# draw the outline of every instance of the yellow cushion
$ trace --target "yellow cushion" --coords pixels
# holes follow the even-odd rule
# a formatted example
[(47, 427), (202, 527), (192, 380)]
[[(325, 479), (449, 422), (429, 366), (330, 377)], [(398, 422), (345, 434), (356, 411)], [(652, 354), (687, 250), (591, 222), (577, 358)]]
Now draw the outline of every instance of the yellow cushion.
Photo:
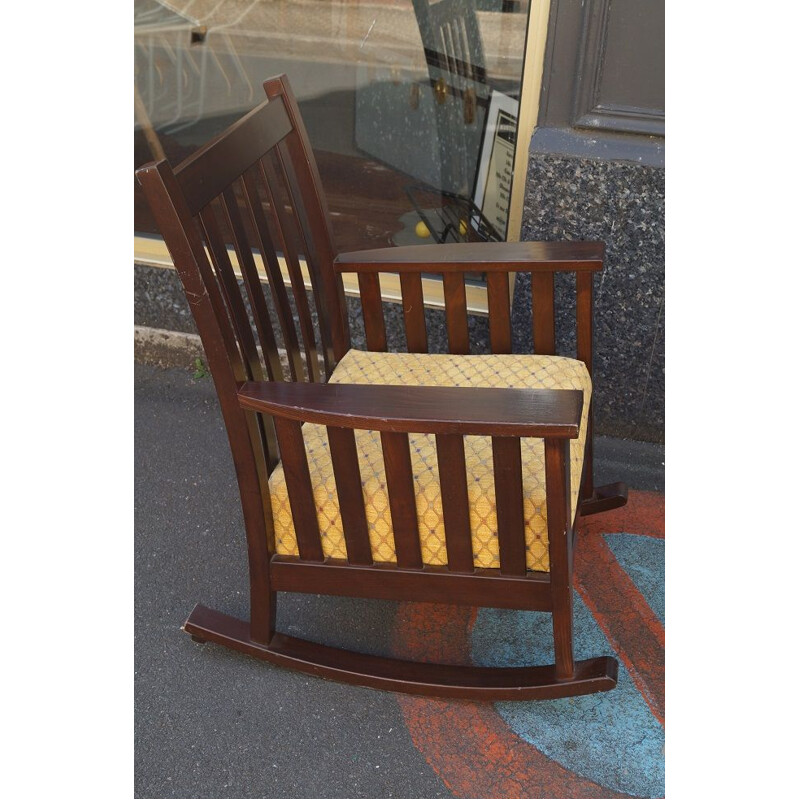
[[(332, 374), (331, 383), (519, 388), (580, 389), (585, 394), (579, 439), (570, 441), (571, 463), (571, 495), (573, 515), (577, 507), (591, 388), (590, 377), (583, 362), (563, 357), (536, 355), (467, 355), (379, 353), (350, 350)], [(499, 567), (499, 558), (491, 438), (483, 436), (464, 436), (474, 562), (476, 567)], [(409, 435), (423, 563), (433, 565), (446, 565), (447, 557), (435, 438), (427, 433)], [(355, 431), (373, 559), (379, 562), (396, 561), (380, 434), (374, 431)], [(325, 426), (306, 424), (302, 427), (325, 556), (346, 559), (346, 546)], [(522, 438), (523, 491), (526, 532), (527, 568), (534, 571), (549, 571), (543, 440)], [(270, 485), (277, 554), (299, 556), (283, 468), (279, 463), (270, 478)]]

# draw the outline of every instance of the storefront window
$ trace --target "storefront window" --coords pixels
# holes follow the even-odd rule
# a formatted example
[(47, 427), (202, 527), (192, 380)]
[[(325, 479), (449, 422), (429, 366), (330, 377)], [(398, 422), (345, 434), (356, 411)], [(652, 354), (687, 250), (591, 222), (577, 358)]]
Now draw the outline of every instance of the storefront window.
[[(177, 0), (135, 0), (135, 165), (166, 157), (174, 165), (264, 99), (263, 80), (286, 72), (297, 98), (318, 163), (330, 210), (337, 248), (345, 250), (440, 241), (506, 239), (528, 8), (528, 3), (503, 0)], [(158, 234), (143, 197), (136, 189), (135, 233), (146, 236)]]

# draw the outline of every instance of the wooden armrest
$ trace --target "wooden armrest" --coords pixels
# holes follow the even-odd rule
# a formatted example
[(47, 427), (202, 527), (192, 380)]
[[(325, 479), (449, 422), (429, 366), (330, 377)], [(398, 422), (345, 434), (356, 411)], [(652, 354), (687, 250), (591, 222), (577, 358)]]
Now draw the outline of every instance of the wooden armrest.
[(334, 261), (335, 268), (339, 273), (384, 271), (389, 272), (413, 272), (512, 271), (546, 272), (584, 270), (597, 271), (602, 269), (605, 246), (603, 242), (584, 242), (561, 241), (557, 242), (501, 242), (457, 243), (437, 245), (416, 245), (340, 253)]
[(330, 384), (286, 382), (246, 382), (238, 390), (239, 405), (243, 408), (295, 420), (339, 427), (382, 431), (497, 436), (578, 438), (584, 395), (578, 390), (517, 389), (497, 388)]

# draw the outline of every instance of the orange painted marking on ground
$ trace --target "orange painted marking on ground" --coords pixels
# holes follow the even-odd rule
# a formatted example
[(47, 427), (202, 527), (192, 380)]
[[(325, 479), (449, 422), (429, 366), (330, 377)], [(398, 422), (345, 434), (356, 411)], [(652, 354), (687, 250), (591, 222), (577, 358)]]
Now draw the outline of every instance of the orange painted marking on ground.
[[(573, 798), (610, 798), (625, 797), (563, 768), (513, 732), (490, 704), (396, 695), (413, 743), (455, 797), (515, 798), (530, 797)], [(664, 499), (660, 494), (632, 491), (624, 508), (580, 520), (576, 556), (576, 586), (607, 637), (612, 642), (655, 716), (663, 723), (664, 692), (663, 688), (664, 630), (604, 542), (601, 534), (622, 532), (664, 538)], [(470, 634), (478, 609), (443, 605), (403, 603), (398, 610), (394, 634), (395, 652), (399, 657), (447, 663), (470, 663)]]
[(639, 534), (644, 530), (655, 536), (663, 537), (663, 497), (642, 492), (630, 492), (628, 507), (608, 513), (610, 524), (587, 525), (588, 520), (580, 522), (575, 555), (575, 584), (577, 590), (630, 673), (633, 680), (657, 719), (664, 725), (664, 657), (665, 635), (663, 626), (605, 543), (601, 533), (626, 532)]
[[(515, 734), (489, 703), (444, 700), (398, 695), (398, 701), (413, 742), (445, 784), (458, 797), (512, 798), (531, 797), (574, 798), (624, 797), (575, 774), (553, 761)], [(476, 609), (451, 606), (406, 603), (398, 610), (395, 637), (397, 654), (403, 657), (453, 663), (469, 663), (469, 635), (476, 616)]]

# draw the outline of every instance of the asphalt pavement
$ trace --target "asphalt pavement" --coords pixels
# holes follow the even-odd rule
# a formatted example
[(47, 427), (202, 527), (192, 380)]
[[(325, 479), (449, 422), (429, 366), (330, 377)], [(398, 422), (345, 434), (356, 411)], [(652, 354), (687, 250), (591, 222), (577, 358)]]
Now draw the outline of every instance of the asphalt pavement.
[[(211, 644), (198, 645), (179, 629), (196, 602), (246, 619), (248, 612), (247, 568), (243, 525), (231, 458), (211, 378), (194, 379), (191, 371), (135, 364), (135, 445), (136, 449), (135, 542), (135, 797), (164, 797), (446, 797), (453, 796), (412, 741), (394, 694), (344, 685), (281, 669)], [(309, 639), (388, 656), (397, 603), (280, 594), (277, 628)], [(597, 483), (624, 480), (633, 488), (664, 492), (664, 447), (599, 437), (596, 446)]]

